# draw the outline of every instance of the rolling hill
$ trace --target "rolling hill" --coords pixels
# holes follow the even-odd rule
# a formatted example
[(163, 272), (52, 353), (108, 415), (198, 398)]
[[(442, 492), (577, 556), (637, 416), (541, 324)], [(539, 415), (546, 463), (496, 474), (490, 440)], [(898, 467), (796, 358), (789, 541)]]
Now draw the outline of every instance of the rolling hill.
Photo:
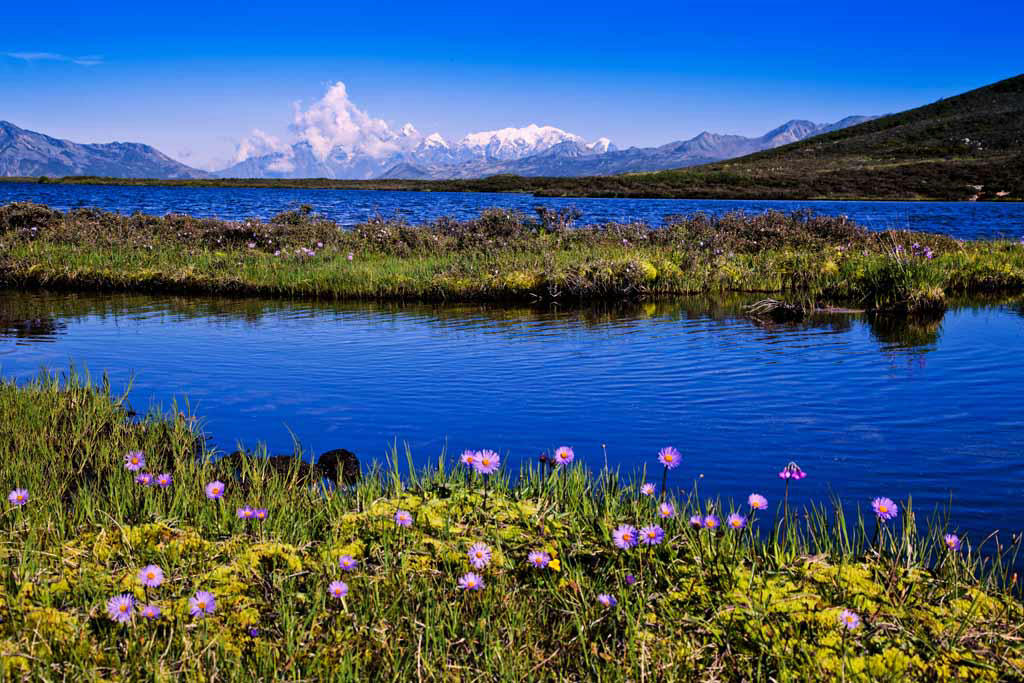
[(168, 179), (203, 178), (209, 177), (209, 173), (191, 168), (172, 159), (151, 146), (139, 143), (117, 142), (98, 144), (82, 144), (55, 138), (19, 127), (7, 121), (0, 121), (0, 176), (37, 176), (56, 177), (74, 175), (106, 176), (120, 178), (142, 177)]

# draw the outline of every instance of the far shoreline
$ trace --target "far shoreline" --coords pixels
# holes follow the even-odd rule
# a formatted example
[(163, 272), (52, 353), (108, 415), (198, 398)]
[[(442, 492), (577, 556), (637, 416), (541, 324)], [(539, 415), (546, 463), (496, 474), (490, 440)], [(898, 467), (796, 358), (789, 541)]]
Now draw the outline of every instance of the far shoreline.
[(873, 196), (867, 195), (819, 195), (767, 193), (731, 193), (711, 190), (684, 192), (651, 192), (637, 191), (609, 192), (595, 191), (563, 192), (545, 191), (544, 187), (553, 183), (621, 180), (630, 176), (563, 177), (494, 176), (477, 179), (423, 180), (404, 180), (392, 179), (370, 180), (314, 178), (290, 179), (254, 178), (192, 179), (124, 178), (89, 176), (40, 177), (30, 176), (1, 176), (0, 183), (108, 186), (326, 190), (443, 193), (467, 193), (525, 195), (537, 198), (651, 200), (769, 201), (788, 202), (796, 201), (833, 202), (903, 202), (968, 204), (973, 203), (1021, 203), (1024, 198), (1012, 197), (985, 197), (960, 199), (914, 195)]

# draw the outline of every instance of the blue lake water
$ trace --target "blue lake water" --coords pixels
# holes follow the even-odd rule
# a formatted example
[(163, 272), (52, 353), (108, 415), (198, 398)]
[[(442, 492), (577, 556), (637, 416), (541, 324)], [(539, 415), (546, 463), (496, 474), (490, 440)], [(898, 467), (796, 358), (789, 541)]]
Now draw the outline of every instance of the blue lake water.
[(511, 467), (563, 444), (573, 445), (579, 458), (597, 469), (607, 460), (628, 472), (653, 463), (658, 448), (672, 443), (685, 453), (684, 465), (671, 473), (670, 484), (685, 488), (701, 475), (701, 493), (743, 499), (754, 490), (776, 502), (783, 491), (776, 471), (794, 459), (810, 474), (796, 486), (795, 499), (825, 501), (832, 492), (848, 504), (865, 506), (876, 495), (913, 499), (920, 513), (952, 500), (953, 523), (977, 540), (993, 530), (1020, 532), (1019, 501), (1024, 500), (1024, 307), (1020, 301), (954, 307), (939, 321), (912, 324), (853, 315), (820, 317), (801, 324), (764, 326), (741, 316), (742, 298), (712, 301), (701, 299), (590, 309), (335, 305), (250, 300), (0, 292), (0, 373), (7, 378), (28, 379), (42, 367), (65, 370), (72, 361), (96, 374), (108, 370), (116, 389), (134, 379), (131, 402), (139, 410), (187, 397), (215, 443), (226, 450), (263, 440), (276, 452), (291, 451), (292, 433), (316, 453), (339, 446), (353, 449), (364, 462), (383, 458), (390, 444), (407, 442), (418, 464), (470, 447), (498, 449)]
[(1003, 237), (1016, 239), (1024, 237), (1024, 202), (868, 202), (790, 201), (540, 198), (522, 194), (358, 191), (248, 188), (148, 187), (19, 183), (0, 183), (0, 204), (16, 201), (33, 201), (61, 209), (94, 207), (126, 213), (139, 212), (161, 215), (171, 212), (226, 219), (265, 218), (307, 203), (317, 212), (345, 225), (354, 225), (378, 214), (387, 217), (399, 216), (414, 224), (448, 216), (464, 219), (476, 217), (483, 209), (495, 207), (532, 214), (535, 206), (552, 208), (575, 207), (582, 212), (581, 224), (640, 220), (652, 225), (660, 225), (666, 215), (689, 214), (700, 210), (714, 215), (737, 210), (752, 212), (810, 209), (820, 214), (845, 215), (872, 229), (905, 228), (945, 233), (964, 239)]

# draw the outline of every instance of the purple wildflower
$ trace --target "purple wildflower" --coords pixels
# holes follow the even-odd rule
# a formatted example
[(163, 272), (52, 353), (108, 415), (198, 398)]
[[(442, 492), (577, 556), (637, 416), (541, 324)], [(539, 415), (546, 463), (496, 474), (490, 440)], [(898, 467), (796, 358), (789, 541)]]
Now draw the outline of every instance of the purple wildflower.
[(268, 510), (264, 508), (255, 508), (253, 511), (253, 517), (258, 521), (263, 521), (267, 519), (268, 515)]
[(250, 637), (255, 638), (259, 637), (261, 632), (259, 628), (257, 627), (251, 627), (248, 632), (250, 636)]
[(597, 597), (597, 601), (606, 607), (613, 607), (617, 605), (617, 601), (615, 597), (609, 594), (599, 594)]
[(478, 452), (471, 450), (464, 450), (460, 458), (460, 462), (464, 465), (468, 467), (475, 467), (475, 464), (478, 457)]
[(335, 599), (340, 599), (346, 596), (348, 592), (348, 587), (346, 583), (337, 580), (331, 582), (328, 590), (331, 597)]
[(625, 580), (626, 584), (631, 586), (631, 585), (635, 584), (636, 580), (636, 579), (632, 574), (628, 574), (627, 576), (626, 574)]
[(639, 531), (640, 542), (646, 545), (651, 546), (660, 544), (664, 539), (665, 534), (662, 528), (658, 525), (648, 525)]
[(638, 542), (638, 537), (636, 528), (628, 524), (624, 524), (613, 530), (613, 540), (615, 545), (621, 549), (628, 549), (634, 547)]
[(689, 522), (692, 527), (697, 528), (702, 528), (704, 525), (704, 521), (702, 516), (698, 514), (690, 516)]
[(531, 551), (528, 555), (528, 562), (536, 568), (546, 568), (551, 559), (550, 555), (542, 551)]
[(151, 564), (141, 569), (138, 574), (139, 581), (144, 585), (148, 587), (156, 587), (161, 585), (165, 579), (163, 570), (157, 565)]
[(648, 482), (643, 484), (640, 489), (640, 492), (644, 495), (652, 497), (656, 494), (656, 489), (653, 484)]
[(567, 446), (562, 446), (555, 450), (553, 458), (555, 463), (560, 466), (564, 466), (570, 464), (574, 459), (574, 452), (572, 448)]
[(209, 592), (200, 590), (196, 592), (195, 596), (189, 599), (190, 614), (194, 617), (204, 617), (209, 614), (213, 614), (215, 610), (215, 598), (213, 594)]
[(721, 523), (719, 518), (715, 514), (710, 514), (705, 516), (703, 520), (703, 527), (709, 530), (717, 530), (720, 526)]
[(224, 484), (219, 481), (214, 481), (206, 485), (205, 492), (208, 499), (215, 500), (220, 499), (224, 493)]
[(670, 446), (660, 449), (658, 455), (658, 461), (668, 469), (674, 469), (681, 461), (681, 454), (676, 448)]
[(28, 491), (25, 489), (18, 488), (11, 491), (8, 496), (9, 503), (14, 506), (22, 506), (28, 503), (29, 497)]
[(767, 508), (768, 502), (766, 498), (762, 495), (753, 493), (748, 497), (748, 504), (752, 510), (763, 510)]
[(464, 590), (474, 591), (482, 589), (484, 586), (483, 578), (477, 574), (472, 572), (468, 572), (458, 580), (458, 586)]
[(845, 628), (849, 630), (853, 630), (859, 627), (861, 621), (859, 615), (852, 611), (845, 608), (839, 615), (839, 623)]
[(164, 488), (170, 487), (174, 479), (170, 473), (162, 473), (156, 477), (156, 482), (159, 487)]
[(140, 611), (143, 617), (149, 620), (153, 620), (159, 618), (161, 614), (161, 607), (154, 605), (146, 605)]
[(956, 534), (946, 534), (944, 537), (944, 542), (946, 546), (949, 550), (955, 551), (959, 551), (961, 548), (961, 542), (959, 538)]
[(883, 497), (877, 497), (872, 502), (872, 507), (877, 517), (882, 520), (885, 521), (895, 518), (898, 513), (897, 504), (890, 499)]
[(112, 620), (120, 623), (124, 623), (130, 621), (132, 617), (134, 602), (133, 597), (129, 594), (122, 594), (109, 599), (107, 603), (107, 609), (108, 615)]
[(135, 479), (136, 482), (144, 486), (150, 486), (153, 482), (153, 474), (143, 472), (137, 475)]
[(358, 563), (356, 559), (349, 555), (344, 555), (339, 558), (339, 565), (342, 570), (347, 571), (352, 571), (357, 567)]
[(124, 456), (125, 468), (130, 471), (141, 471), (145, 466), (145, 457), (143, 451), (131, 451)]
[(742, 515), (736, 513), (732, 513), (727, 518), (726, 523), (729, 528), (739, 531), (745, 528), (748, 520)]
[(254, 512), (253, 508), (247, 505), (236, 510), (236, 514), (239, 519), (248, 520), (254, 518)]
[(477, 457), (473, 465), (477, 472), (484, 475), (489, 475), (496, 471), (500, 465), (500, 458), (499, 454), (491, 450), (484, 449), (478, 452)]
[(661, 518), (665, 519), (674, 517), (675, 513), (674, 505), (670, 502), (664, 502), (658, 505), (658, 513)]
[(786, 465), (782, 471), (780, 471), (778, 476), (783, 479), (787, 479), (800, 480), (807, 476), (805, 472), (794, 462), (791, 462)]
[(350, 251), (347, 255), (347, 259), (348, 261), (352, 261), (354, 257), (354, 253)]
[(406, 527), (411, 526), (413, 521), (410, 512), (403, 510), (397, 510), (394, 516), (395, 524), (401, 527)]
[(485, 544), (481, 542), (477, 542), (470, 547), (468, 553), (470, 564), (477, 569), (483, 569), (488, 565), (491, 559), (491, 549)]

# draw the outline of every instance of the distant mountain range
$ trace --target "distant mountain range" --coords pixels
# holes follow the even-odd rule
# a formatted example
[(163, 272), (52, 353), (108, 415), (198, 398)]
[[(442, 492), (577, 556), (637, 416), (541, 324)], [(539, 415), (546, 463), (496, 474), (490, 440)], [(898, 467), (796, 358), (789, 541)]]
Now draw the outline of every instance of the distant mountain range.
[(680, 168), (729, 159), (780, 146), (867, 121), (875, 117), (851, 116), (829, 125), (794, 119), (757, 138), (705, 132), (689, 140), (669, 143), (660, 147), (619, 149), (606, 137), (588, 143), (581, 137), (555, 127), (532, 125), (470, 134), (454, 143), (437, 134), (423, 136), (409, 124), (398, 131), (384, 130), (372, 142), (348, 148), (341, 145), (318, 151), (307, 140), (243, 160), (214, 173), (191, 168), (174, 160), (150, 146), (138, 143), (80, 144), (43, 135), (0, 120), (0, 175), (57, 177), (81, 175), (132, 178), (182, 179), (202, 178), (455, 179), (471, 179), (503, 174), (526, 176), (572, 177)]
[(6, 121), (0, 121), (0, 176), (44, 176), (55, 177), (85, 175), (124, 178), (140, 177), (170, 179), (209, 178), (211, 174), (190, 167), (174, 160), (147, 144), (116, 142), (101, 144), (80, 144), (20, 128)]
[(587, 143), (582, 137), (551, 126), (531, 126), (473, 133), (454, 143), (437, 134), (421, 137), (413, 127), (407, 126), (397, 133), (385, 132), (375, 145), (352, 149), (337, 145), (322, 159), (308, 142), (303, 141), (281, 150), (247, 159), (214, 174), (222, 178), (443, 179), (470, 179), (502, 174), (526, 176), (572, 177), (679, 168), (732, 158), (780, 146), (870, 120), (875, 117), (851, 116), (829, 125), (794, 119), (757, 138), (704, 132), (690, 140), (673, 142), (659, 147), (619, 149), (606, 137)]

